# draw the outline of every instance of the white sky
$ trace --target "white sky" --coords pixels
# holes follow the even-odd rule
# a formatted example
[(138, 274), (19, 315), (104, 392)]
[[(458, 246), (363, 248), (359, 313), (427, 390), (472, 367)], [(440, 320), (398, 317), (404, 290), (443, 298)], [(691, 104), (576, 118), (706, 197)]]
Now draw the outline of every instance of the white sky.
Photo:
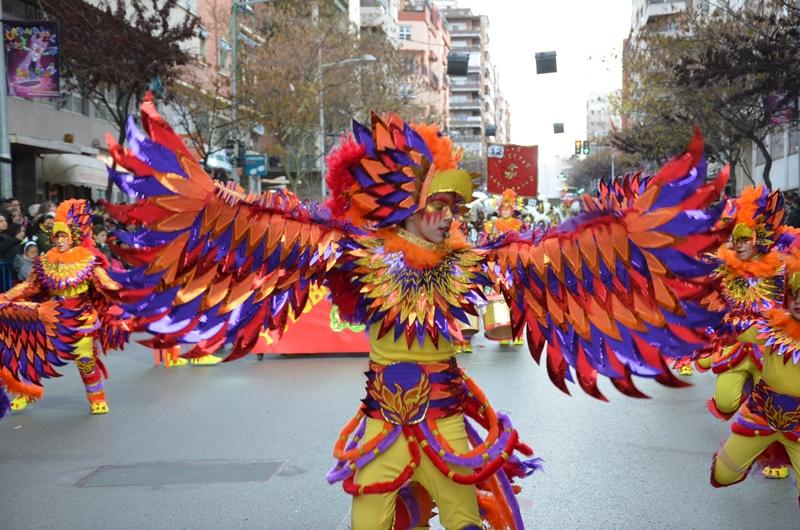
[[(490, 53), (498, 73), (501, 91), (511, 104), (511, 139), (514, 144), (539, 146), (540, 194), (554, 196), (561, 184), (555, 180), (558, 170), (556, 157), (569, 157), (574, 151), (574, 141), (583, 139), (586, 132), (586, 100), (590, 92), (614, 90), (621, 87), (621, 60), (622, 42), (630, 30), (632, 0), (459, 0), (459, 7), (470, 8), (476, 13), (489, 16)], [(536, 75), (534, 53), (543, 51), (557, 51), (558, 73)], [(555, 135), (552, 128), (553, 122), (564, 122), (565, 133)]]

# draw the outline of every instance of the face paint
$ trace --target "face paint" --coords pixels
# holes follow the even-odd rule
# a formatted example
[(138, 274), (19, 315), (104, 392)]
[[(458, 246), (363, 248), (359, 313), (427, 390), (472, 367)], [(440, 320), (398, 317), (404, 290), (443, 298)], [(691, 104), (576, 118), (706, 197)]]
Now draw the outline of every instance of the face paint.
[(55, 235), (55, 243), (58, 250), (63, 252), (69, 249), (71, 245), (69, 237), (67, 234), (61, 232)]
[(754, 241), (750, 238), (739, 238), (734, 241), (734, 248), (736, 252), (737, 256), (740, 260), (745, 261), (750, 259), (754, 256), (755, 252), (755, 248)]
[(429, 197), (425, 207), (422, 211), (418, 213), (419, 228), (423, 236), (428, 240), (434, 243), (441, 243), (446, 239), (457, 209), (457, 203), (455, 193), (438, 193)]
[(795, 319), (800, 320), (800, 290), (795, 293), (789, 293), (787, 303), (787, 309), (790, 315)]

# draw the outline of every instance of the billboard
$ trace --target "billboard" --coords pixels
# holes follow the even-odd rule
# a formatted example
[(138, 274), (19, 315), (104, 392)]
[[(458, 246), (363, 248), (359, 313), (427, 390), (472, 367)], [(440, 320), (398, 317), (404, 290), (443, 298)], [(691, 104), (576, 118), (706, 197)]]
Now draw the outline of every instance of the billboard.
[(51, 98), (60, 97), (59, 69), (58, 26), (56, 21), (3, 21), (4, 46), (6, 65), (6, 78), (8, 95), (26, 98)]
[(487, 164), (488, 180), (487, 190), (491, 193), (501, 193), (506, 189), (512, 189), (519, 195), (523, 196), (534, 197), (538, 195), (538, 146), (524, 146), (509, 144), (504, 145), (494, 144), (489, 146), (487, 154), (488, 158)]

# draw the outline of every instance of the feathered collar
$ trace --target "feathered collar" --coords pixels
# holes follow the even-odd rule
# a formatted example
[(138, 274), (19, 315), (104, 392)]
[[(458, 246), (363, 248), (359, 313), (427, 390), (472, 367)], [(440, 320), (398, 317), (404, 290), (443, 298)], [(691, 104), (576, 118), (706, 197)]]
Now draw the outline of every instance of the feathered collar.
[(396, 341), (404, 335), (409, 347), (416, 340), (421, 345), (428, 335), (436, 346), (441, 336), (448, 341), (461, 337), (456, 320), (468, 322), (467, 312), (472, 313), (474, 304), (483, 297), (479, 287), (482, 255), (467, 245), (462, 249), (453, 248), (461, 245), (461, 239), (455, 238), (436, 248), (424, 248), (392, 231), (379, 231), (374, 237), (358, 240), (359, 247), (348, 251), (349, 263), (343, 267), (353, 275), (353, 283), (357, 284), (358, 308), (355, 313), (362, 315), (359, 320), (368, 325), (380, 323), (379, 339), (391, 332)]
[(774, 250), (770, 250), (767, 254), (761, 255), (758, 259), (744, 260), (740, 260), (733, 249), (724, 246), (719, 248), (717, 254), (727, 270), (739, 277), (768, 277), (777, 275), (782, 264), (780, 254)]
[(442, 263), (445, 257), (455, 251), (467, 248), (468, 244), (458, 229), (452, 229), (446, 241), (441, 244), (434, 244), (401, 228), (376, 231), (375, 237), (383, 240), (383, 247), (386, 253), (402, 252), (405, 261), (409, 266), (419, 269), (430, 269)]
[(49, 289), (61, 289), (72, 287), (90, 279), (95, 266), (99, 261), (96, 255), (89, 248), (78, 246), (62, 252), (54, 248), (36, 259), (34, 263), (34, 269), (41, 282)]
[(794, 318), (781, 308), (775, 308), (765, 312), (765, 317), (766, 323), (761, 326), (761, 338), (765, 340), (765, 345), (771, 348), (772, 352), (783, 357), (785, 364), (791, 358), (795, 365), (800, 364), (800, 321)]

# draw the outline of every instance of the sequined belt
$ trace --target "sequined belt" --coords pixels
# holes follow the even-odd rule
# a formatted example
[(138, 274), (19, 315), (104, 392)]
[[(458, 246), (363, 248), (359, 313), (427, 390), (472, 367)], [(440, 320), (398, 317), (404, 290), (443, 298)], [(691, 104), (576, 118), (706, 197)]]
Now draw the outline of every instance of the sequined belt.
[(372, 362), (367, 372), (366, 397), (363, 401), (365, 413), (372, 418), (387, 421), (396, 425), (409, 425), (418, 423), (427, 418), (437, 419), (463, 412), (464, 385), (460, 370), (454, 358), (447, 362), (431, 363), (400, 362), (387, 365), (382, 365)]
[(791, 396), (774, 391), (761, 380), (749, 396), (747, 401), (740, 411), (732, 427), (733, 432), (747, 436), (766, 436), (779, 431), (792, 441), (800, 440), (800, 396)]

